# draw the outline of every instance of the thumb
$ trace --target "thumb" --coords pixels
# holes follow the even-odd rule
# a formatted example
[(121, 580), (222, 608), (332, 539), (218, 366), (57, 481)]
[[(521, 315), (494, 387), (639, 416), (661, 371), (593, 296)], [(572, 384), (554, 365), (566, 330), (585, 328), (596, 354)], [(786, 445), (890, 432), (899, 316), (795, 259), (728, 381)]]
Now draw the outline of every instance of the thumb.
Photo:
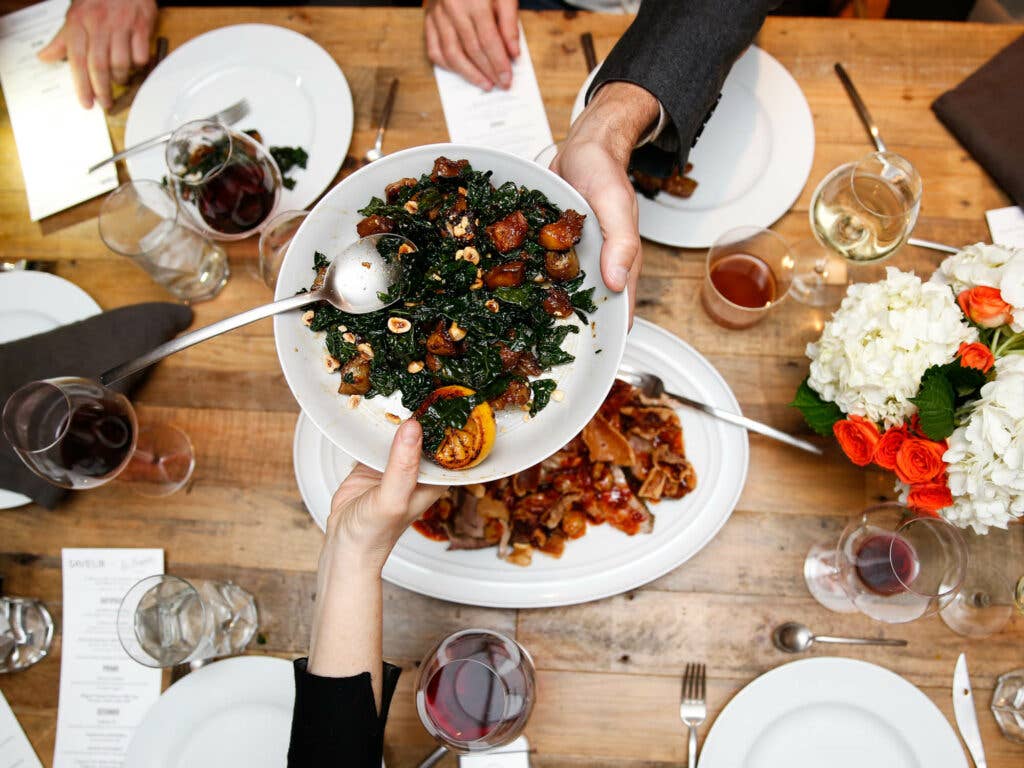
[(603, 189), (589, 201), (594, 210), (601, 228), (604, 240), (600, 257), (602, 275), (607, 286), (614, 291), (622, 291), (626, 286), (630, 272), (638, 260), (641, 252), (637, 218), (637, 207), (634, 192), (626, 180), (619, 184), (611, 184)]
[(37, 55), (40, 60), (47, 62), (56, 62), (65, 59), (67, 54), (67, 47), (64, 39), (63, 28), (54, 38), (51, 42), (39, 51)]
[(405, 512), (409, 506), (411, 497), (417, 485), (422, 441), (422, 429), (418, 421), (410, 419), (402, 424), (396, 432), (390, 451), (388, 461), (381, 481), (379, 497), (382, 508), (388, 512)]

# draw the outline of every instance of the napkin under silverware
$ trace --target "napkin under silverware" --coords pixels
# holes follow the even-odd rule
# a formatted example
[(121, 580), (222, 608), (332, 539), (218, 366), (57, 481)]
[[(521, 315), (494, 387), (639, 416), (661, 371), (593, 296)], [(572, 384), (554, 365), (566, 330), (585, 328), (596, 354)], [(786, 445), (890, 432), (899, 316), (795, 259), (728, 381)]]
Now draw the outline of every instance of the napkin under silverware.
[(1021, 90), (1024, 79), (1024, 36), (1021, 36), (976, 71), (959, 85), (938, 97), (931, 107), (942, 122), (1017, 205), (1024, 206), (1024, 128), (1024, 95)]
[[(31, 381), (58, 376), (80, 376), (93, 378), (118, 363), (142, 353), (175, 336), (192, 323), (192, 310), (187, 306), (171, 303), (153, 302), (118, 308), (53, 330), (0, 345), (0, 407), (18, 387)], [(42, 506), (53, 509), (68, 492), (50, 484), (30, 471), (15, 453), (5, 437), (0, 434), (0, 487), (26, 495)], [(140, 373), (121, 382), (113, 388), (127, 393), (142, 380)]]

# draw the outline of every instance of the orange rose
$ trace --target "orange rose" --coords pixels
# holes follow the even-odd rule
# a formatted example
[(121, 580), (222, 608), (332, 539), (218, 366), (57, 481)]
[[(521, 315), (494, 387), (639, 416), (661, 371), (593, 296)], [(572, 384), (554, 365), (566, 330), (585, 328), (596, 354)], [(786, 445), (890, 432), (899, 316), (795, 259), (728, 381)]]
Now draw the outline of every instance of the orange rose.
[(978, 286), (962, 291), (957, 298), (958, 304), (971, 321), (984, 328), (994, 328), (1011, 323), (1013, 306), (1004, 301), (999, 290), (988, 286)]
[(875, 447), (879, 440), (879, 431), (873, 422), (858, 416), (852, 415), (846, 419), (838, 421), (833, 425), (833, 432), (843, 451), (852, 462), (859, 466), (864, 466), (871, 462), (874, 453)]
[(903, 482), (909, 485), (920, 484), (930, 482), (946, 469), (942, 457), (947, 448), (945, 442), (938, 442), (921, 438), (913, 437), (904, 441), (896, 453), (895, 472), (898, 478)]
[(994, 357), (990, 349), (980, 342), (976, 342), (969, 344), (962, 342), (957, 353), (959, 358), (961, 366), (967, 368), (974, 368), (986, 373), (991, 369), (994, 364)]
[(953, 498), (946, 482), (945, 475), (940, 475), (936, 480), (929, 482), (912, 485), (909, 491), (907, 499), (907, 505), (917, 511), (936, 516), (938, 511), (953, 504)]
[(896, 470), (896, 457), (900, 448), (908, 438), (908, 433), (905, 424), (898, 427), (894, 427), (884, 432), (875, 447), (873, 458), (875, 464), (889, 470)]

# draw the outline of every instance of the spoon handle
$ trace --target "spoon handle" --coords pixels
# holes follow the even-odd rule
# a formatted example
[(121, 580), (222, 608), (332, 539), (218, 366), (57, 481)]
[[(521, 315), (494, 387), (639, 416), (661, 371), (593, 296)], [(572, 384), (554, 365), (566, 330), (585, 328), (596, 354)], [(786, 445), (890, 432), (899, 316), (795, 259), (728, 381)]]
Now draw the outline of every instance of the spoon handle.
[(827, 636), (816, 636), (814, 638), (814, 643), (869, 645), (896, 646), (906, 646), (908, 641), (900, 639), (870, 638), (851, 638)]
[(177, 337), (156, 347), (150, 351), (134, 359), (121, 364), (103, 373), (100, 377), (101, 384), (109, 385), (140, 371), (172, 354), (214, 337), (264, 318), (301, 307), (318, 301), (320, 297), (318, 293), (304, 293), (283, 299), (228, 317), (204, 327)]

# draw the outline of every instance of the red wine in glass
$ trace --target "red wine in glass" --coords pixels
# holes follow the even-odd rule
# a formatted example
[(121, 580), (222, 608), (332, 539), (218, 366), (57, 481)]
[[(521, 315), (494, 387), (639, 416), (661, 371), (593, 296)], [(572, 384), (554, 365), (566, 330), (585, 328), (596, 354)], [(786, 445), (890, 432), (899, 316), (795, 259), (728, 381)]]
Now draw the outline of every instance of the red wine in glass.
[(881, 596), (891, 596), (907, 591), (909, 585), (917, 574), (919, 564), (916, 553), (910, 543), (895, 534), (874, 534), (861, 541), (856, 554), (856, 570), (859, 578), (867, 589)]
[(500, 677), (488, 666), (471, 658), (453, 661), (439, 668), (427, 683), (425, 701), (427, 714), (444, 737), (456, 742), (474, 742), (484, 738), (498, 726), (505, 717), (506, 691)]
[(60, 443), (60, 459), (64, 468), (71, 474), (91, 478), (105, 477), (121, 467), (133, 451), (133, 420), (121, 403), (111, 399), (97, 399), (78, 404), (70, 415), (64, 436)]
[(226, 234), (236, 234), (252, 230), (271, 214), (276, 197), (273, 179), (258, 163), (247, 158), (236, 161), (230, 161), (223, 169), (204, 184), (198, 195), (198, 210), (203, 219), (211, 228)]

